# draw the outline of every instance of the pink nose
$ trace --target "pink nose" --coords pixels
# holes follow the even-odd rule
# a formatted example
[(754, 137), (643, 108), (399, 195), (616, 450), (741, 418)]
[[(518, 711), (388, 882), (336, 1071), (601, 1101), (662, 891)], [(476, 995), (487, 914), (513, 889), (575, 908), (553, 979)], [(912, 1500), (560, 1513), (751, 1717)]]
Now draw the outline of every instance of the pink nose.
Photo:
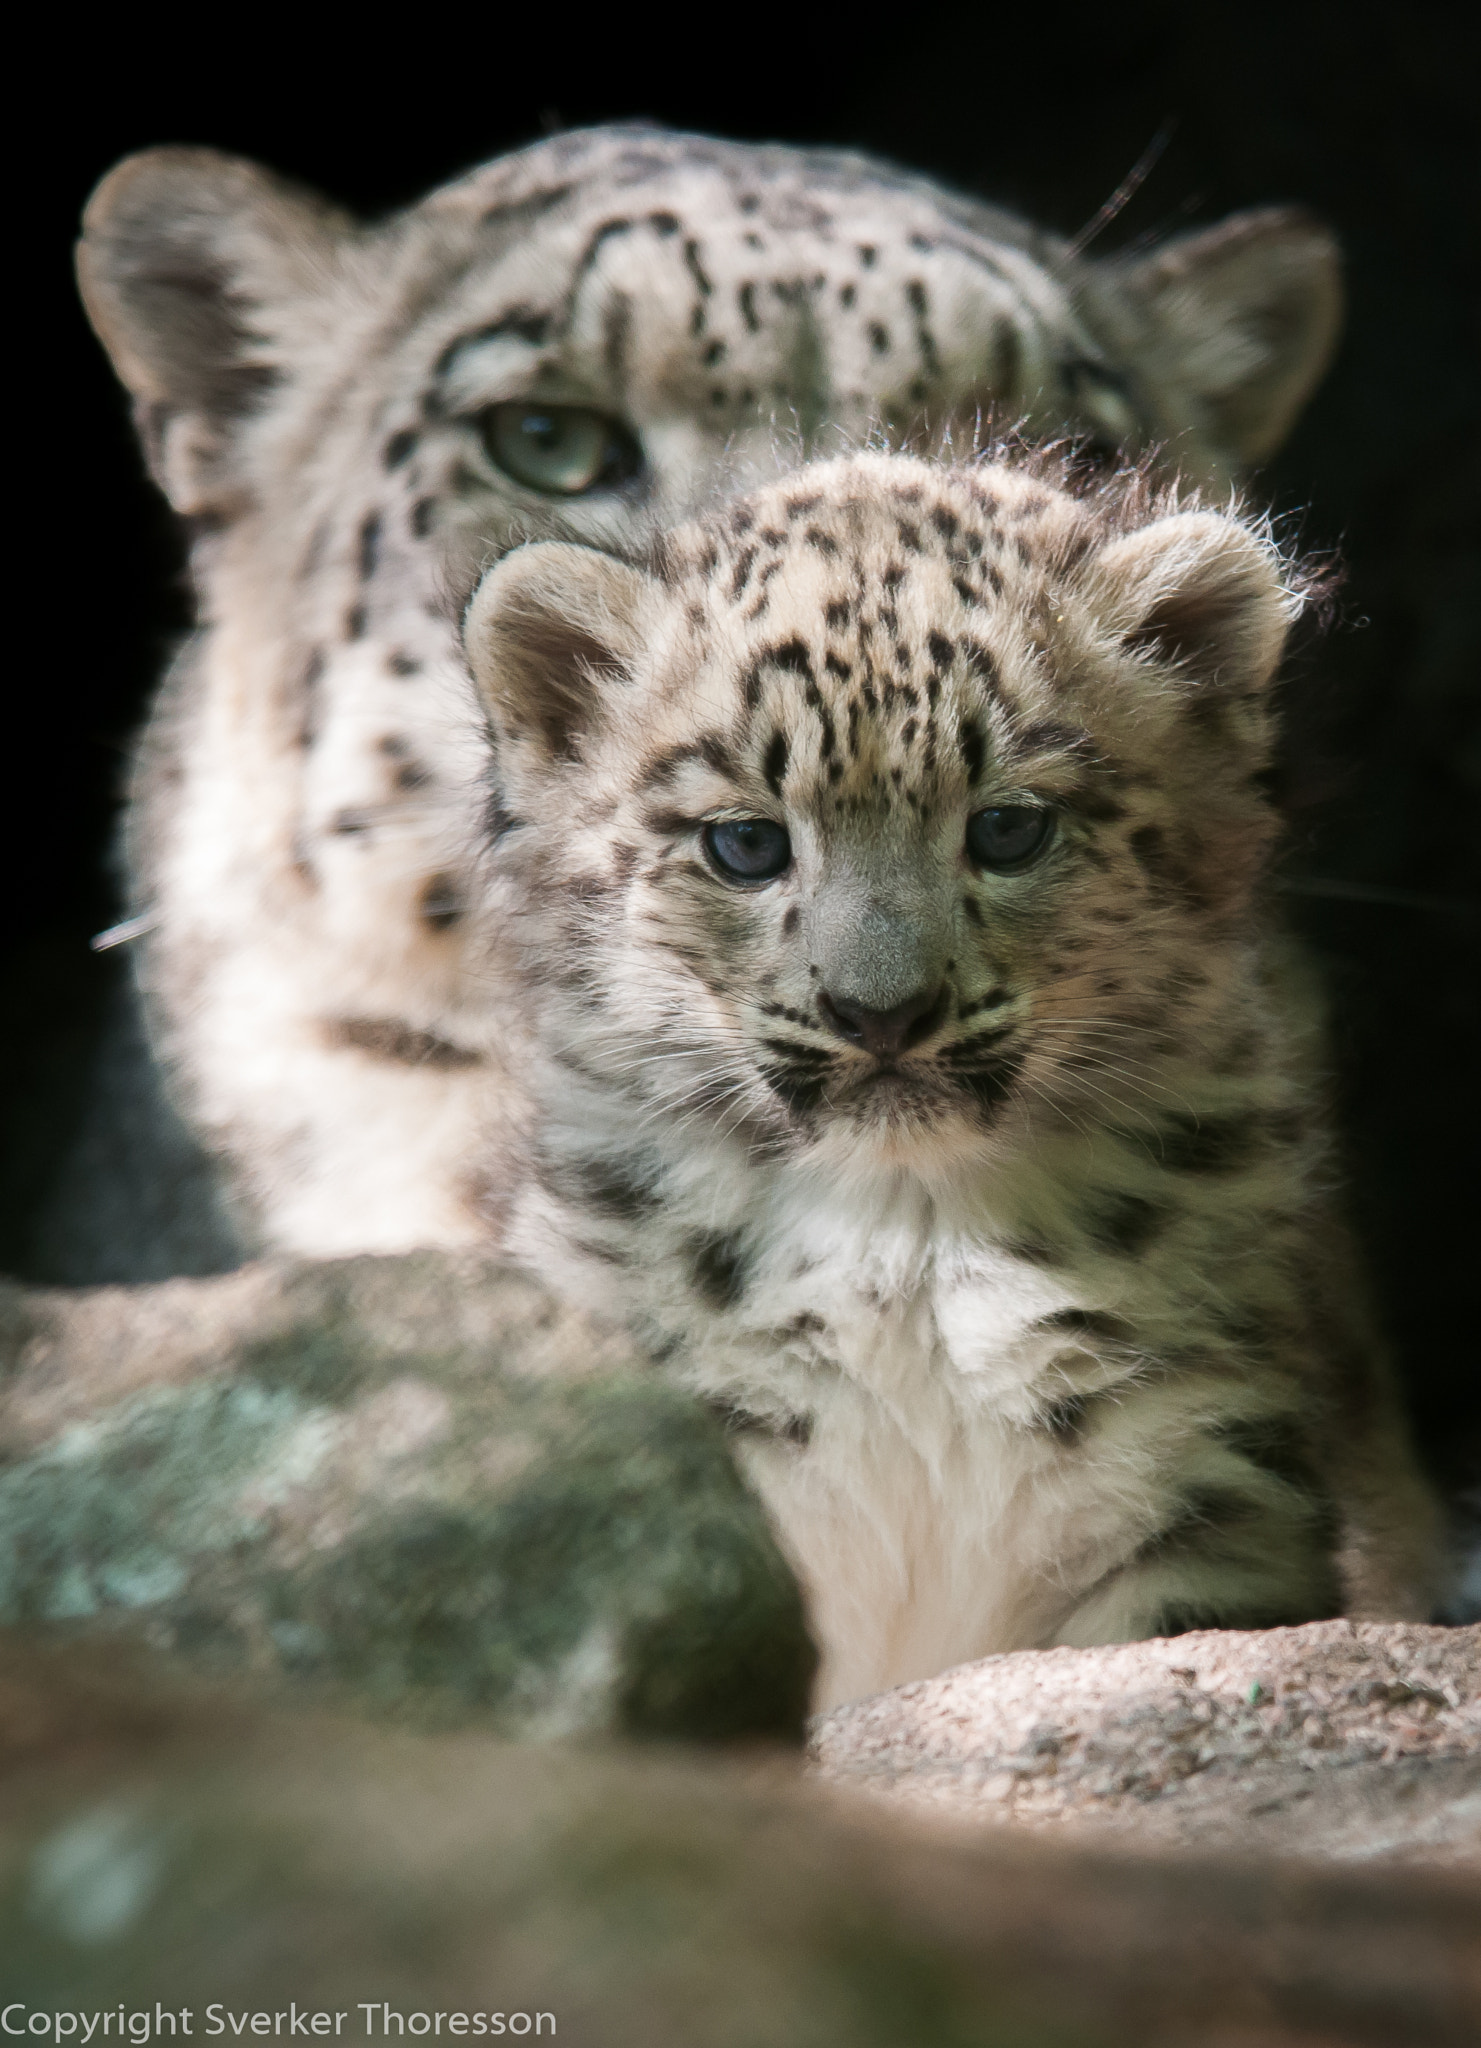
[(892, 1060), (930, 1036), (942, 1019), (944, 989), (922, 990), (889, 1010), (876, 1010), (846, 998), (823, 993), (819, 998), (819, 1008), (828, 1027), (851, 1043), (856, 1044), (880, 1060)]

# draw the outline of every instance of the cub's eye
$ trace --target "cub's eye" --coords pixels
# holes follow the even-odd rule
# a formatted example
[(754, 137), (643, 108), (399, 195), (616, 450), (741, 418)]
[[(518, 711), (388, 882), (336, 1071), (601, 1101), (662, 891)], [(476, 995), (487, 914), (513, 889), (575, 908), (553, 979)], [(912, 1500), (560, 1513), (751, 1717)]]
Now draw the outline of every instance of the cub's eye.
[(767, 881), (780, 875), (790, 865), (791, 851), (789, 835), (784, 827), (768, 819), (752, 818), (711, 823), (704, 828), (702, 839), (705, 850), (714, 866), (727, 878), (751, 882)]
[(1053, 833), (1055, 818), (1053, 810), (1038, 806), (1019, 805), (988, 808), (973, 814), (968, 820), (966, 832), (966, 851), (973, 864), (982, 868), (1006, 870), (1025, 866), (1046, 848)]
[(515, 480), (545, 494), (570, 495), (616, 488), (639, 474), (643, 466), (641, 450), (632, 434), (619, 422), (597, 412), (581, 407), (512, 402), (486, 407), (477, 421), (486, 450), (493, 461)]

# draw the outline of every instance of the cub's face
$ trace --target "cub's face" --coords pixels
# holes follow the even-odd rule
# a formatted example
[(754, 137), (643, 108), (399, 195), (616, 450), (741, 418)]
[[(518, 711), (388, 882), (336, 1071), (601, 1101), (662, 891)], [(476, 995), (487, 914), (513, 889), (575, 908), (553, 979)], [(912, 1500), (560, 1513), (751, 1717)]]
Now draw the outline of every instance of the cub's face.
[(1266, 744), (1260, 695), (1279, 653), (1287, 604), (1274, 554), (1237, 521), (1203, 513), (1153, 517), (1132, 478), (1088, 501), (1012, 467), (947, 472), (907, 458), (874, 456), (816, 466), (670, 538), (649, 572), (568, 546), (522, 549), (487, 577), (469, 613), (468, 648), (499, 728), (510, 822), (494, 860), (519, 868), (532, 905), (526, 939), (562, 1029), (617, 1086), (678, 1117), (709, 1120), (772, 1146), (863, 1145), (895, 1155), (950, 1138), (971, 1150), (1008, 1117), (1135, 1097), (1155, 1052), (1177, 1044), (1244, 935), (1270, 821), (1250, 782)]

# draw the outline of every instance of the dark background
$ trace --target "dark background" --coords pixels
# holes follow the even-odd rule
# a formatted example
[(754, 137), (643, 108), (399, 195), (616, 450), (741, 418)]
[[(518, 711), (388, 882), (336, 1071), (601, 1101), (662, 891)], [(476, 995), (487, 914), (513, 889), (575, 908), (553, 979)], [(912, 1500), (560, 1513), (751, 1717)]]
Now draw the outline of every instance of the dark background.
[(9, 607), (23, 623), (10, 683), (6, 868), (13, 881), (0, 1000), (7, 1150), (0, 1186), (0, 1268), (35, 1272), (27, 1222), (66, 1133), (112, 962), (88, 954), (85, 938), (117, 914), (105, 859), (126, 752), (162, 659), (190, 615), (169, 515), (142, 476), (123, 400), (72, 294), (69, 251), (89, 188), (121, 154), (158, 142), (198, 142), (255, 156), (370, 214), (410, 201), (447, 176), (556, 127), (634, 116), (725, 135), (859, 146), (1009, 204), (1066, 233), (1080, 230), (1167, 121), (1176, 125), (1153, 175), (1098, 244), (1105, 251), (1267, 201), (1302, 200), (1336, 224), (1349, 257), (1350, 315), (1340, 358), (1288, 447), (1257, 487), (1299, 518), (1310, 546), (1340, 546), (1349, 571), (1340, 624), (1297, 664), (1287, 754), (1292, 912), (1329, 968), (1353, 1197), (1427, 1451), (1448, 1478), (1459, 1476), (1481, 1414), (1476, 1288), (1481, 789), (1477, 249), (1481, 239), (1469, 8), (1412, 5), (1369, 16), (1349, 5), (1078, 5), (1002, 10), (979, 3), (861, 14), (748, 6), (591, 20), (564, 10), (407, 9), (395, 16), (232, 13), (230, 30), (149, 14), (145, 30), (81, 26), (30, 72), (39, 120), (10, 222), (22, 352), (11, 390), (23, 456), (14, 473), (30, 550)]

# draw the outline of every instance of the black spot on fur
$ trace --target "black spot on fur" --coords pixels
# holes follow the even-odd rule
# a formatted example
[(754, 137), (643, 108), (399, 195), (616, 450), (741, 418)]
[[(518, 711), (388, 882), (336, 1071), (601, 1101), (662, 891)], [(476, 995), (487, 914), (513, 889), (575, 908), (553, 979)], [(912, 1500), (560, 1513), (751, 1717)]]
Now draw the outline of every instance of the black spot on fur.
[(465, 904), (461, 893), (453, 878), (445, 874), (438, 874), (431, 878), (423, 890), (418, 907), (418, 914), (422, 922), (432, 929), (439, 931), (448, 929), (457, 924), (465, 914)]
[(652, 1213), (658, 1199), (652, 1188), (634, 1175), (626, 1162), (607, 1158), (589, 1158), (561, 1164), (559, 1192), (568, 1192), (569, 1197), (604, 1216), (620, 1220), (635, 1220)]
[(985, 1120), (989, 1120), (998, 1110), (1011, 1092), (1022, 1065), (1022, 1056), (1017, 1053), (1006, 1053), (997, 1056), (979, 1057), (972, 1063), (958, 1067), (953, 1064), (948, 1069), (954, 1082), (974, 1099)]
[(387, 657), (387, 667), (392, 674), (403, 678), (419, 673), (422, 665), (418, 659), (401, 650), (392, 650)]
[(704, 269), (700, 258), (698, 241), (691, 239), (684, 244), (684, 257), (685, 265), (701, 294), (706, 298), (712, 295), (713, 285)]
[(705, 734), (695, 740), (670, 747), (642, 767), (637, 778), (637, 786), (645, 791), (660, 787), (672, 778), (678, 769), (687, 762), (700, 760), (724, 776), (733, 773), (733, 760), (722, 739), (716, 734)]
[(1137, 828), (1129, 835), (1129, 844), (1133, 854), (1157, 894), (1163, 897), (1173, 896), (1196, 908), (1202, 906), (1202, 896), (1188, 868), (1169, 845), (1165, 834), (1159, 825), (1147, 824)]
[(1126, 814), (1124, 806), (1101, 781), (1087, 780), (1063, 795), (1062, 802), (1079, 816), (1092, 823), (1114, 822)]
[(378, 563), (381, 537), (381, 516), (378, 511), (370, 513), (363, 521), (360, 529), (358, 545), (359, 570), (362, 580), (369, 580), (374, 574)]
[(1259, 1147), (1260, 1124), (1254, 1113), (1218, 1118), (1200, 1118), (1184, 1113), (1172, 1113), (1160, 1118), (1155, 1135), (1146, 1144), (1152, 1160), (1171, 1171), (1199, 1174), (1219, 1174), (1233, 1171), (1247, 1163)]
[(347, 1018), (325, 1024), (325, 1034), (330, 1043), (361, 1050), (397, 1064), (442, 1069), (462, 1069), (482, 1064), (479, 1053), (455, 1044), (435, 1034), (409, 1026), (395, 1019)]
[(817, 717), (820, 725), (820, 753), (823, 760), (831, 759), (837, 752), (836, 728), (831, 710), (824, 700), (815, 683), (809, 678), (805, 692), (805, 700)]
[(1215, 1438), (1259, 1470), (1300, 1491), (1311, 1493), (1316, 1486), (1316, 1471), (1306, 1427), (1294, 1417), (1275, 1414), (1222, 1422), (1211, 1431)]
[(1015, 743), (1022, 751), (1050, 751), (1078, 758), (1093, 757), (1096, 751), (1095, 743), (1089, 734), (1082, 729), (1051, 720), (1037, 720), (1016, 728), (1014, 734)]
[(801, 914), (798, 906), (794, 904), (788, 907), (784, 914), (782, 921), (782, 932), (788, 936), (794, 936), (799, 926)]
[(1001, 682), (997, 664), (991, 652), (979, 641), (967, 639), (961, 643), (960, 651), (971, 674), (993, 694), (1000, 693)]
[(319, 688), (326, 664), (323, 650), (315, 649), (309, 654), (299, 684), (300, 710), (298, 743), (305, 748), (311, 746), (318, 735), (321, 708)]
[(713, 1309), (724, 1310), (733, 1307), (744, 1294), (746, 1279), (746, 1264), (743, 1247), (737, 1237), (719, 1233), (705, 1233), (692, 1238), (688, 1245), (693, 1281), (697, 1292)]
[(1116, 1342), (1127, 1342), (1134, 1334), (1130, 1325), (1121, 1318), (1109, 1313), (1072, 1308), (1053, 1313), (1039, 1320), (1035, 1327), (1040, 1329), (1092, 1336)]
[(763, 776), (772, 793), (779, 797), (789, 761), (789, 747), (785, 734), (778, 729), (773, 735), (767, 749), (763, 764)]
[(927, 648), (930, 660), (938, 672), (943, 672), (949, 667), (954, 657), (955, 649), (951, 640), (936, 631), (930, 631), (927, 640)]
[(1082, 1222), (1089, 1237), (1101, 1249), (1123, 1256), (1131, 1256), (1143, 1249), (1156, 1237), (1168, 1219), (1168, 1213), (1162, 1206), (1126, 1191), (1093, 1190), (1082, 1211)]
[(959, 731), (959, 744), (969, 784), (975, 785), (981, 779), (985, 758), (985, 737), (980, 727), (973, 719), (963, 719)]
[(771, 1416), (763, 1417), (735, 1403), (719, 1397), (706, 1397), (705, 1404), (720, 1422), (728, 1434), (759, 1436), (774, 1441), (783, 1441), (805, 1448), (811, 1440), (813, 1426), (811, 1418), (799, 1415)]
[(485, 836), (489, 844), (495, 844), (510, 831), (517, 828), (523, 821), (505, 807), (503, 790), (494, 785), (488, 791), (482, 812), (482, 825)]
[(1170, 1554), (1200, 1547), (1223, 1532), (1246, 1526), (1260, 1515), (1260, 1502), (1238, 1489), (1208, 1485), (1192, 1487), (1161, 1528), (1142, 1542), (1135, 1555), (1138, 1561), (1164, 1558)]
[(829, 1063), (800, 1055), (809, 1049), (795, 1048), (780, 1041), (771, 1041), (776, 1050), (784, 1055), (763, 1067), (761, 1071), (769, 1087), (788, 1108), (800, 1115), (810, 1114), (822, 1100)]
[(414, 452), (418, 444), (419, 437), (416, 429), (404, 428), (392, 435), (386, 443), (383, 452), (384, 467), (389, 471), (403, 465)]
[(424, 538), (431, 532), (434, 521), (437, 501), (431, 497), (425, 497), (414, 503), (410, 516), (410, 525), (412, 533), (419, 538)]
[(798, 639), (794, 638), (767, 649), (759, 658), (765, 663), (797, 674), (808, 679), (812, 678), (812, 667), (810, 653), (805, 643)]
[(349, 609), (345, 616), (344, 627), (344, 636), (346, 641), (353, 642), (363, 638), (367, 629), (368, 617), (366, 607), (362, 604), (357, 604)]
[(547, 312), (519, 304), (509, 308), (492, 321), (456, 337), (443, 350), (436, 363), (436, 375), (445, 377), (461, 353), (469, 348), (511, 335), (537, 347), (547, 339), (551, 318)]
[(1090, 1396), (1071, 1394), (1056, 1401), (1041, 1411), (1035, 1418), (1036, 1425), (1062, 1446), (1069, 1446), (1079, 1442), (1083, 1438), (1086, 1412), (1090, 1404)]

